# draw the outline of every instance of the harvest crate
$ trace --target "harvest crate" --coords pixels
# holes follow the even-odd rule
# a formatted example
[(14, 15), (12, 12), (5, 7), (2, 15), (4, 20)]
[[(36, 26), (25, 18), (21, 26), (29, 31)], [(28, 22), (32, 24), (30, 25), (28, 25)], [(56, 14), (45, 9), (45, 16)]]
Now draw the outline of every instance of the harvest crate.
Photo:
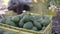
[[(25, 29), (12, 26), (0, 23), (0, 28), (11, 31), (18, 32), (20, 34), (20, 33), (23, 34), (51, 34), (52, 32), (52, 20), (51, 23), (42, 31), (38, 31), (40, 32), (36, 31), (30, 30)], [(51, 16), (48, 17), (53, 18)]]
[(10, 26), (5, 24), (1, 24), (0, 22), (0, 28), (5, 29), (3, 30), (15, 32), (18, 34), (18, 33), (21, 34), (51, 34), (52, 32), (52, 23), (49, 24), (44, 31), (39, 32), (28, 30), (16, 27)]

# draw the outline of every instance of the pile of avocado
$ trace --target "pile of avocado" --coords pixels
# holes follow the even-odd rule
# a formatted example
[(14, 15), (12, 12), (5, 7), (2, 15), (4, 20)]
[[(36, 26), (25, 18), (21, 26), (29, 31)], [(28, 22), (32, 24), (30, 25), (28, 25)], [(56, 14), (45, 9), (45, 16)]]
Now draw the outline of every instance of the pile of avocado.
[(13, 26), (26, 29), (35, 31), (39, 31), (46, 28), (44, 27), (48, 27), (47, 26), (51, 21), (49, 17), (44, 15), (45, 16), (39, 15), (40, 16), (30, 14), (24, 13), (20, 14), (22, 15), (13, 16), (9, 16), (11, 17), (4, 18), (0, 20), (0, 23), (2, 23)]

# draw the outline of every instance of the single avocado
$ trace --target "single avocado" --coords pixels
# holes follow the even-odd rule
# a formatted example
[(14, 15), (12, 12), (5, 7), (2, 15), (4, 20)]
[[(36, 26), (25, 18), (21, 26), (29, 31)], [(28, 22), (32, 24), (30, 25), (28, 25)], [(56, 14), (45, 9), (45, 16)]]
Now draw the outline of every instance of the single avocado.
[(28, 22), (24, 24), (23, 28), (28, 29), (32, 29), (33, 25), (32, 22)]

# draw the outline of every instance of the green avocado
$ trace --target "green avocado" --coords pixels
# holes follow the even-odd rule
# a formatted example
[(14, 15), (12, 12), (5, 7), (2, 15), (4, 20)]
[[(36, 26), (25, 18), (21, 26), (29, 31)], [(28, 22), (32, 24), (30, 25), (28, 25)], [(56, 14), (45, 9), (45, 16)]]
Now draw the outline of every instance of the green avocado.
[(7, 20), (6, 20), (5, 24), (13, 26), (17, 26), (13, 21)]
[(23, 28), (24, 23), (23, 22), (19, 22), (19, 27), (22, 28)]
[(40, 31), (42, 28), (42, 26), (39, 22), (35, 21), (33, 22), (34, 26), (36, 26)]
[(31, 18), (32, 20), (32, 16), (28, 14), (26, 15), (22, 18), (20, 22), (26, 23), (27, 22), (32, 21)]
[(32, 29), (33, 25), (32, 22), (28, 22), (24, 24), (23, 28), (28, 29)]
[(52, 21), (48, 18), (50, 17), (45, 16), (42, 20), (41, 23), (43, 26), (46, 26)]
[(21, 19), (22, 17), (23, 19), (24, 15), (28, 15), (25, 13), (21, 13), (23, 14), (18, 15)]
[(35, 21), (40, 22), (41, 20), (41, 16), (33, 15), (32, 14), (33, 19), (32, 17), (33, 21)]
[(5, 23), (6, 19), (4, 18), (3, 17), (0, 21), (0, 23)]
[(38, 30), (37, 27), (33, 27), (32, 30), (37, 31)]
[(47, 26), (50, 22), (50, 20), (46, 19), (44, 21), (43, 19), (41, 23), (43, 26)]
[(19, 16), (15, 16), (10, 19), (14, 22), (17, 23), (21, 20), (20, 19)]
[(0, 23), (2, 23), (2, 19), (0, 19)]

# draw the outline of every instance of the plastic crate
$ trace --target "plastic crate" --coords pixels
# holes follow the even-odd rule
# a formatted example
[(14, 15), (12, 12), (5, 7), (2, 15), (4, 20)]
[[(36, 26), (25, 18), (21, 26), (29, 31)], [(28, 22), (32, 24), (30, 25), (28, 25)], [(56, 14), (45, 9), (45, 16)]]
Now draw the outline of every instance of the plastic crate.
[[(21, 34), (51, 34), (52, 31), (52, 20), (51, 23), (45, 28), (45, 30), (41, 31), (38, 32), (39, 31), (27, 30), (28, 29), (18, 28), (18, 27), (10, 26), (10, 25), (2, 24), (2, 23), (0, 23), (0, 28), (5, 29), (5, 30), (11, 30), (11, 31), (15, 31), (21, 33)], [(52, 16), (49, 16), (52, 19)], [(37, 13), (36, 15), (38, 15)], [(48, 16), (48, 15), (47, 16)]]
[(15, 32), (18, 34), (18, 33), (21, 34), (19, 33), (24, 34), (51, 34), (52, 32), (52, 23), (50, 23), (46, 28), (44, 31), (39, 32), (28, 30), (16, 27), (11, 26), (4, 24), (0, 24), (0, 28), (5, 29), (3, 30)]

